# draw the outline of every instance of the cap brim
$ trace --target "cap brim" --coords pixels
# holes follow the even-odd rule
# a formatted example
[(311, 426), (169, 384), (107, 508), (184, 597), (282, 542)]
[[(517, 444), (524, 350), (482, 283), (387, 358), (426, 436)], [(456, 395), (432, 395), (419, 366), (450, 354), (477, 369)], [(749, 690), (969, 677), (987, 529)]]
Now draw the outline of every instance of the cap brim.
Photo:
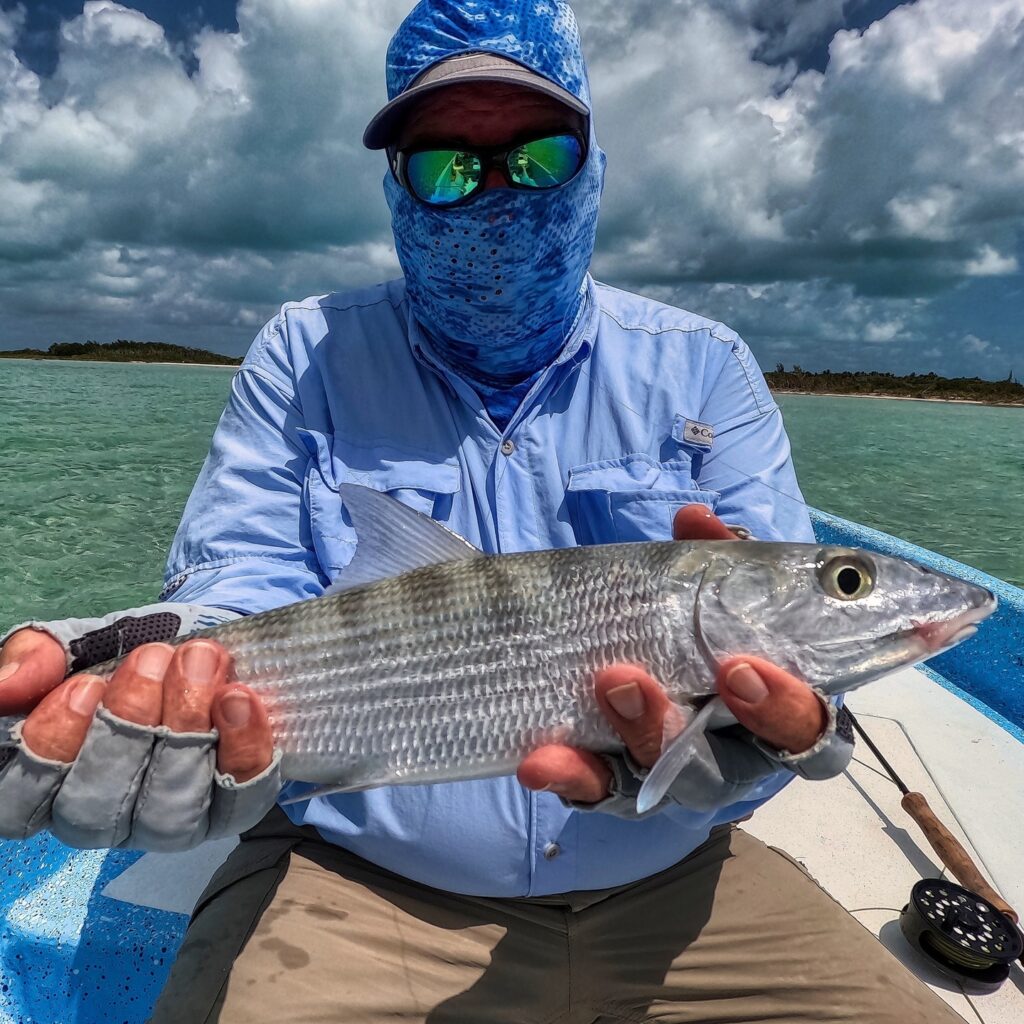
[(400, 127), (409, 106), (424, 95), (452, 85), (470, 82), (499, 82), (516, 84), (558, 100), (574, 112), (586, 117), (590, 116), (590, 110), (583, 102), (566, 90), (524, 67), (518, 68), (505, 68), (463, 72), (439, 80), (413, 85), (381, 109), (370, 122), (364, 132), (362, 141), (365, 147), (372, 150), (384, 149), (391, 144)]

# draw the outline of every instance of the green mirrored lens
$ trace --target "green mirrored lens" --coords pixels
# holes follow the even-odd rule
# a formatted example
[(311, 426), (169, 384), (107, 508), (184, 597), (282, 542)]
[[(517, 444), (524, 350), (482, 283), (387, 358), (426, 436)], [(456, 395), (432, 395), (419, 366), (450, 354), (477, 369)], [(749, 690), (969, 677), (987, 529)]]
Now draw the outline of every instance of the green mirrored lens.
[(570, 135), (559, 135), (526, 143), (510, 152), (508, 158), (508, 168), (513, 181), (529, 187), (546, 188), (562, 185), (571, 179), (580, 168), (583, 156), (582, 144), (577, 137)]
[(409, 157), (406, 169), (407, 177), (412, 191), (423, 200), (436, 205), (445, 205), (461, 200), (474, 191), (480, 183), (482, 174), (481, 162), (474, 154), (453, 150), (430, 150), (416, 153)]

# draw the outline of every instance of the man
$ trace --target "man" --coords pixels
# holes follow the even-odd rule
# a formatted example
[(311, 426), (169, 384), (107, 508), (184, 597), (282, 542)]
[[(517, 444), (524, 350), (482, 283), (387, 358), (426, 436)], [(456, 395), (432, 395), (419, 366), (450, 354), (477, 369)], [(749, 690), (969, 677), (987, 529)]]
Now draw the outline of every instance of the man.
[[(0, 657), (0, 714), (27, 710), (18, 753), (0, 784), (0, 831), (10, 836), (46, 827), (77, 845), (184, 846), (249, 826), (272, 806), (281, 786), (264, 708), (245, 687), (232, 683), (225, 653), (209, 641), (139, 645), (108, 685), (86, 674), (58, 682), (118, 646), (319, 595), (351, 558), (356, 540), (337, 489), (349, 479), (389, 492), (490, 552), (641, 539), (728, 538), (741, 526), (761, 539), (812, 540), (778, 411), (746, 346), (725, 326), (596, 284), (588, 275), (603, 176), (575, 23), (566, 4), (424, 0), (399, 29), (388, 52), (389, 103), (368, 126), (365, 143), (388, 151), (387, 195), (404, 280), (287, 305), (260, 335), (244, 361), (171, 552), (164, 604), (104, 623), (49, 623), (13, 632)], [(675, 723), (667, 696), (641, 666), (614, 666), (595, 680), (599, 701), (630, 752), (616, 759), (555, 745), (533, 752), (512, 779), (394, 788), (314, 799), (272, 811), (249, 833), (202, 897), (154, 1021), (540, 1021), (957, 1020), (791, 862), (730, 827), (794, 777), (835, 775), (851, 755), (832, 708), (799, 680), (751, 656), (724, 663), (719, 690), (742, 725), (713, 736), (654, 813), (638, 818), (634, 796)], [(460, 195), (436, 194), (440, 173), (461, 165)], [(517, 176), (529, 164), (544, 167), (544, 181)]]

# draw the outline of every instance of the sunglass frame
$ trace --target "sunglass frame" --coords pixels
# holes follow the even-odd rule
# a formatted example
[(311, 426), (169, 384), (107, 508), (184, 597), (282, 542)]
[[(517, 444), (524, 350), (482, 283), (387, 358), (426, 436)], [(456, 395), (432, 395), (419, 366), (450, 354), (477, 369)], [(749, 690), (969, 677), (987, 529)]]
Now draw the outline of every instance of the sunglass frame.
[[(531, 192), (549, 191), (565, 187), (577, 177), (586, 165), (589, 155), (588, 139), (585, 133), (577, 129), (541, 134), (530, 133), (513, 143), (487, 147), (455, 145), (449, 139), (421, 143), (411, 147), (387, 146), (390, 171), (396, 181), (418, 202), (433, 209), (451, 209), (465, 205), (484, 192), (486, 179), (491, 168), (496, 167), (500, 170), (507, 186), (513, 189)], [(446, 150), (476, 156), (481, 165), (480, 180), (471, 191), (461, 198), (449, 203), (435, 203), (419, 195), (409, 183), (407, 171), (409, 159), (420, 153)], [(531, 143), (565, 136), (575, 138), (580, 145), (580, 156), (577, 168), (566, 181), (555, 185), (533, 186), (514, 181), (508, 166), (508, 158), (514, 151)]]

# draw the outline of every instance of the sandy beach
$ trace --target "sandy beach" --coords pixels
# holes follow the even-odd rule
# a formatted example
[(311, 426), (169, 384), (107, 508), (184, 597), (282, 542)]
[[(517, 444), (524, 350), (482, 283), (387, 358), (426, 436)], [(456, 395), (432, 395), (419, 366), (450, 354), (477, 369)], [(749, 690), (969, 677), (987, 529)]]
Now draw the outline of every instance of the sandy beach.
[(240, 368), (239, 364), (202, 363), (190, 362), (154, 362), (143, 360), (120, 361), (112, 360), (60, 360), (66, 362), (103, 362), (109, 364), (124, 363), (126, 362), (132, 365), (188, 366), (200, 367), (227, 368), (235, 370)]
[(919, 397), (878, 393), (841, 393), (770, 388), (773, 394), (789, 394), (822, 397), (849, 398), (865, 398), (917, 402), (929, 402), (947, 404), (965, 404), (987, 406), (999, 408), (1009, 408), (1024, 409), (1024, 403), (1001, 403), (967, 399), (951, 399), (932, 397)]
[(239, 369), (239, 364), (233, 364), (165, 361), (133, 360), (66, 359), (56, 359), (52, 358), (36, 359), (25, 357), (0, 357), (10, 361), (49, 363), (93, 364), (110, 365), (145, 365), (168, 366), (186, 366), (212, 368), (227, 368), (235, 370)]

